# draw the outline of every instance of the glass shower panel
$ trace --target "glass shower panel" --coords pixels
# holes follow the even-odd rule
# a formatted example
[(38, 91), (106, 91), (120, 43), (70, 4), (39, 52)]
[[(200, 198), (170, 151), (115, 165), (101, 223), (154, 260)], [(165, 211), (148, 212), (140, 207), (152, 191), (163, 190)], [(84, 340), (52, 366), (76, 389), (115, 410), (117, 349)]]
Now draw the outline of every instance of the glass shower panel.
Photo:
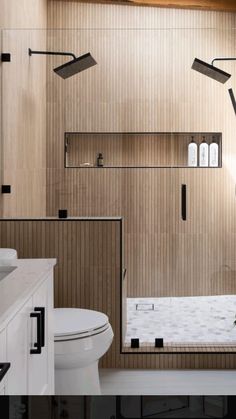
[[(0, 181), (3, 186), (3, 178), (4, 180), (3, 173), (3, 143), (2, 132), (2, 128), (0, 130)], [(0, 107), (0, 126), (2, 127), (2, 66), (0, 66), (0, 96), (1, 100)], [(2, 216), (3, 212), (3, 201), (1, 196), (0, 201), (0, 216)], [(2, 47), (2, 30), (0, 30), (0, 44)]]
[(3, 30), (2, 37), (2, 50), (11, 55), (11, 61), (2, 63), (2, 138), (4, 153), (4, 183), (11, 186), (12, 193), (10, 199), (4, 198), (4, 217), (28, 217), (45, 215), (46, 211), (46, 139), (47, 135), (46, 128), (46, 56), (34, 57), (29, 57), (29, 48), (41, 50), (46, 50), (46, 30)]
[[(122, 216), (124, 221), (124, 256), (126, 272), (123, 281), (123, 350), (130, 350), (131, 339), (139, 338), (142, 352), (159, 345), (156, 350), (177, 351), (188, 347), (197, 351), (200, 346), (231, 346), (236, 343), (234, 323), (236, 311), (235, 283), (236, 277), (236, 219), (235, 215), (236, 145), (234, 138), (235, 116), (226, 87), (192, 70), (191, 66), (195, 56), (208, 62), (215, 56), (234, 56), (236, 32), (211, 29), (124, 29), (92, 29), (33, 31), (7, 30), (2, 33), (3, 50), (12, 54), (12, 62), (2, 64), (2, 140), (5, 183), (13, 185), (18, 214), (25, 204), (24, 189), (38, 204), (47, 201), (47, 216), (55, 216), (60, 208), (67, 208), (71, 216)], [(188, 145), (193, 135), (199, 146), (204, 135), (209, 145), (215, 134), (219, 135), (223, 155), (218, 168), (187, 168)], [(96, 66), (66, 80), (57, 76), (53, 69), (68, 60), (60, 56), (28, 56), (28, 47), (34, 50), (65, 51), (79, 55), (90, 52), (97, 62)], [(224, 63), (222, 68), (232, 74), (231, 84), (235, 91), (236, 64)], [(44, 184), (44, 191), (38, 200), (38, 179)], [(100, 152), (103, 157), (103, 167), (97, 168), (97, 157)], [(91, 163), (90, 170), (84, 170), (83, 163)]]
[[(227, 87), (190, 69), (195, 56), (209, 63), (213, 57), (233, 56), (235, 48), (235, 31), (226, 31), (211, 29), (191, 30), (181, 29), (173, 31), (174, 66), (173, 71), (173, 97), (172, 128), (174, 132), (185, 129), (192, 133), (209, 133), (200, 139), (194, 134), (194, 139), (198, 145), (198, 168), (173, 170), (173, 194), (177, 194), (177, 207), (182, 208), (182, 186), (186, 191), (186, 220), (177, 219), (173, 250), (174, 278), (177, 285), (172, 294), (172, 303), (175, 307), (175, 329), (173, 341), (186, 346), (196, 347), (202, 345), (206, 350), (210, 345), (220, 348), (236, 344), (234, 324), (236, 307), (235, 268), (235, 179), (229, 176), (227, 165), (227, 156), (234, 160), (236, 150), (234, 136), (235, 115), (230, 100)], [(215, 132), (222, 133), (222, 168), (209, 168), (210, 152), (210, 145), (213, 141)], [(209, 158), (206, 168), (201, 167), (201, 143), (205, 138), (208, 146)], [(223, 63), (222, 69), (232, 74), (232, 82), (235, 86), (234, 76), (236, 67), (233, 63)]]

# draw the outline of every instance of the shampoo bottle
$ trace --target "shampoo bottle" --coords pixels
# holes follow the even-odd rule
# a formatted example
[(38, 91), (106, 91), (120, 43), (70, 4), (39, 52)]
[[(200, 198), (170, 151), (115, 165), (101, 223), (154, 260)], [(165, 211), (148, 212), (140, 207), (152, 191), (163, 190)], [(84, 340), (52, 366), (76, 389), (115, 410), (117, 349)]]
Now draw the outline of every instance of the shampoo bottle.
[(188, 146), (188, 166), (191, 167), (197, 167), (198, 163), (198, 147), (195, 141), (194, 142), (194, 138), (192, 135), (192, 139)]
[(216, 141), (215, 137), (213, 137), (212, 142), (210, 145), (209, 149), (210, 153), (209, 158), (210, 167), (218, 167), (219, 165), (219, 146)]
[(200, 143), (199, 152), (199, 166), (202, 167), (208, 167), (209, 163), (209, 147), (207, 143), (206, 142), (205, 137), (203, 137), (203, 140), (201, 144)]

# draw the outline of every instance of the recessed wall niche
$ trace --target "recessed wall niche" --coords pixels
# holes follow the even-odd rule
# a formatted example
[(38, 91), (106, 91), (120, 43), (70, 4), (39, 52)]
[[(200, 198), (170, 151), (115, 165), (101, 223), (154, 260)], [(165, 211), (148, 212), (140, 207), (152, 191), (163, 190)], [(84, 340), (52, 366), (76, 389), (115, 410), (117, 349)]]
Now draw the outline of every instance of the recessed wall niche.
[[(217, 168), (222, 168), (222, 133), (147, 133), (126, 133), (114, 133), (110, 132), (102, 133), (71, 133), (67, 132), (65, 135), (65, 168), (72, 168), (89, 169), (94, 168), (158, 168), (180, 168), (193, 167), (188, 166), (188, 146), (193, 137), (197, 145), (199, 154), (199, 147), (204, 137), (207, 144), (210, 145), (213, 140), (219, 145), (219, 159)], [(198, 160), (198, 168), (202, 168)]]

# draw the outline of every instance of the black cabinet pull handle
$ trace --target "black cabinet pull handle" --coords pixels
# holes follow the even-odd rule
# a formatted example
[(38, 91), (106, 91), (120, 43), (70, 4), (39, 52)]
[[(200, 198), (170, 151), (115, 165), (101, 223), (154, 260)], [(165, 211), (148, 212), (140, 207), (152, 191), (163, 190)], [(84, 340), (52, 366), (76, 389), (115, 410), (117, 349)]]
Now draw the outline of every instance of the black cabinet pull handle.
[(41, 316), (41, 334), (40, 339), (41, 347), (45, 347), (45, 308), (43, 307), (35, 307), (35, 309), (33, 309), (37, 312), (40, 312)]
[(41, 329), (42, 329), (41, 324), (41, 313), (39, 312), (34, 312), (30, 314), (31, 319), (32, 318), (36, 318), (37, 320), (37, 342), (33, 344), (36, 349), (32, 349), (30, 350), (30, 354), (41, 354), (41, 338), (42, 334)]
[(11, 364), (9, 363), (0, 363), (0, 383), (4, 377), (9, 369)]
[(186, 221), (187, 219), (187, 186), (186, 184), (182, 184), (181, 189), (181, 216), (183, 221)]

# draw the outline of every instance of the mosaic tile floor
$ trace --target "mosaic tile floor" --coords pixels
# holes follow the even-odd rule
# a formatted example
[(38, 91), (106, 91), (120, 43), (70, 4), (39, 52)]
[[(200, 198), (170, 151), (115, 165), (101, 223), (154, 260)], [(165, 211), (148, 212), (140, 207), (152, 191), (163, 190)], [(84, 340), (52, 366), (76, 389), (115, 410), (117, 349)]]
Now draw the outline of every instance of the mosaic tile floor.
[(236, 313), (236, 296), (232, 295), (228, 296), (188, 297), (158, 298), (127, 298), (127, 331), (125, 343), (130, 344), (131, 338), (139, 338), (141, 343), (154, 343), (155, 338), (164, 338), (164, 344), (230, 344), (236, 344), (236, 329), (233, 325)]

